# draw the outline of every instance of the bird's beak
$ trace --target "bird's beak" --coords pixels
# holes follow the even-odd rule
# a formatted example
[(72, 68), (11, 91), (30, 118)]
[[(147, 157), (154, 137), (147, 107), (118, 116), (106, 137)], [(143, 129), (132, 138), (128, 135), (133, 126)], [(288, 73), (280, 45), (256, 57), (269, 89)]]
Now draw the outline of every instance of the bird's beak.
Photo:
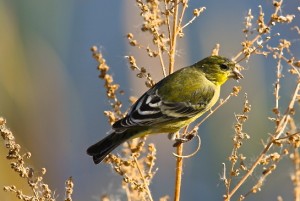
[(230, 73), (228, 77), (231, 78), (233, 78), (237, 80), (243, 78), (243, 76), (237, 68), (238, 67), (234, 67), (232, 71)]

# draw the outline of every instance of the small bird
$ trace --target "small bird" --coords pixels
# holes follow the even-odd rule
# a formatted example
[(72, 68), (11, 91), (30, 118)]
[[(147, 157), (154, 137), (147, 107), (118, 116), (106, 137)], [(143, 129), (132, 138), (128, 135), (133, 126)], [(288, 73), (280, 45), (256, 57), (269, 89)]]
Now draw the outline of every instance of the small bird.
[(219, 98), (221, 85), (225, 83), (229, 78), (233, 78), (237, 80), (243, 78), (235, 63), (224, 57), (220, 56), (210, 56), (190, 66), (182, 68), (161, 80), (141, 96), (132, 106), (125, 117), (119, 120), (112, 125), (112, 129), (106, 137), (87, 149), (87, 154), (92, 156), (95, 164), (99, 163), (114, 149), (124, 142), (130, 139), (150, 134), (163, 133), (176, 133), (183, 127), (194, 121), (206, 112), (216, 103)]

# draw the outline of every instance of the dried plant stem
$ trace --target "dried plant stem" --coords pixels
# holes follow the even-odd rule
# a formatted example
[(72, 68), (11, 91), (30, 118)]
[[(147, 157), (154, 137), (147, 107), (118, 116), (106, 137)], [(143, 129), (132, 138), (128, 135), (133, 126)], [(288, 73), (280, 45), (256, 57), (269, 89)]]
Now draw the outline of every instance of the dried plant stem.
[[(175, 184), (174, 201), (179, 201), (180, 199), (181, 184), (182, 178), (183, 159), (182, 157), (177, 157), (176, 166), (176, 173)], [(175, 153), (179, 156), (181, 156), (183, 153), (183, 143), (182, 143), (177, 147), (177, 152)]]
[[(279, 110), (278, 112), (279, 104), (279, 99), (280, 83), (280, 79), (282, 75), (281, 74), (281, 62), (279, 61), (281, 61), (279, 58), (277, 65), (277, 78), (275, 84), (275, 92), (274, 90), (275, 98), (275, 107), (277, 115), (278, 118), (280, 115)], [(282, 54), (282, 49), (281, 52)]]
[(293, 181), (294, 185), (294, 200), (296, 201), (300, 201), (300, 159), (299, 150), (296, 148), (295, 147), (293, 159), (295, 172), (294, 175)]
[[(248, 43), (252, 46), (261, 36), (261, 35), (258, 35), (253, 39)], [(236, 61), (243, 53), (243, 51), (240, 51), (236, 56), (231, 59), (234, 61)], [(246, 58), (246, 55), (245, 55), (240, 59), (238, 60), (240, 61)]]
[(149, 182), (146, 181), (148, 180), (146, 180), (144, 175), (138, 163), (138, 161), (136, 157), (134, 157), (134, 160), (136, 164), (136, 166), (139, 172), (141, 178), (142, 178), (146, 191), (150, 201), (154, 201), (153, 200), (150, 189), (149, 188)]
[[(183, 157), (177, 157), (176, 166), (176, 171), (175, 184), (174, 201), (179, 201), (180, 199), (181, 185), (182, 177), (183, 161)], [(182, 156), (183, 154), (183, 143), (181, 143), (177, 148), (176, 153), (178, 156)], [(188, 126), (187, 125), (184, 129), (184, 135), (187, 132), (188, 128)]]
[[(168, 38), (170, 39), (171, 38), (171, 34), (170, 21), (169, 14), (166, 18), (166, 22), (168, 31)], [(165, 10), (169, 10), (167, 0), (164, 0)]]
[(290, 112), (291, 112), (293, 108), (299, 91), (300, 83), (298, 83), (294, 92), (294, 94), (291, 100), (286, 112), (285, 113), (282, 117), (274, 133), (274, 135), (270, 136), (268, 144), (265, 147), (261, 153), (252, 165), (248, 172), (247, 172), (237, 184), (227, 195), (224, 200), (227, 201), (231, 200), (230, 199), (234, 194), (248, 178), (252, 174), (254, 170), (260, 162), (262, 158), (266, 155), (267, 151), (273, 146), (274, 142), (275, 141), (281, 136), (289, 122), (290, 118)]
[(165, 68), (166, 70), (164, 63), (161, 49), (159, 46), (158, 49), (159, 58), (162, 68), (163, 76), (166, 77), (167, 75), (166, 76), (166, 71)]
[[(247, 172), (233, 189), (228, 194), (224, 200), (227, 201), (229, 201), (234, 194), (240, 187), (248, 178), (252, 174), (256, 167), (260, 162), (262, 158), (266, 155), (267, 151), (272, 147), (274, 140), (270, 141), (264, 149), (259, 156), (252, 165), (248, 172)], [(280, 129), (280, 132), (275, 136), (280, 135), (285, 128), (288, 122), (288, 119), (286, 118), (282, 118), (282, 123), (285, 123), (282, 125), (282, 129)]]
[[(178, 30), (178, 14), (179, 4), (178, 0), (175, 0), (174, 3), (174, 10), (173, 19), (172, 30), (171, 39), (169, 57), (169, 74), (173, 73), (174, 71), (175, 56), (176, 50), (176, 42)], [(179, 201), (180, 199), (181, 184), (182, 176), (183, 159), (181, 157), (177, 157), (176, 166), (175, 186), (174, 197), (174, 201)], [(183, 155), (183, 143), (181, 143), (178, 147), (177, 145), (177, 149), (176, 153), (180, 156)], [(187, 127), (185, 130), (186, 131)]]
[[(249, 42), (249, 46), (251, 46), (262, 37), (265, 33), (263, 32), (264, 33), (260, 33), (254, 37), (251, 41), (247, 41)], [(275, 7), (275, 10), (273, 14), (271, 15), (276, 16), (277, 16), (280, 11), (281, 7), (280, 6), (276, 6), (278, 7)], [(272, 25), (273, 27), (273, 19), (272, 16), (266, 25), (266, 27), (271, 28)], [(231, 60), (235, 61), (243, 54), (243, 50), (242, 50)], [(238, 62), (244, 60), (247, 56), (245, 53), (244, 55), (241, 59), (240, 58)], [(278, 3), (281, 5), (283, 1), (283, 0), (279, 1)], [(259, 7), (261, 10), (261, 14), (263, 14), (262, 12), (262, 8), (260, 5)], [(251, 54), (255, 52), (256, 48), (254, 48), (254, 49), (251, 53)]]
[(193, 22), (197, 17), (198, 16), (194, 16), (191, 20), (184, 25), (182, 26), (182, 30), (183, 29), (189, 25), (193, 23)]
[(214, 109), (210, 111), (208, 115), (206, 115), (198, 124), (197, 123), (195, 127), (198, 127), (203, 123), (215, 112), (224, 104), (235, 94), (231, 93), (226, 97), (226, 98), (219, 103), (219, 105), (217, 105)]
[[(158, 53), (161, 66), (163, 75), (165, 77), (167, 76), (166, 71), (165, 64), (164, 66), (163, 54), (161, 48), (161, 44), (159, 41), (157, 44)], [(156, 29), (156, 34), (159, 35), (158, 31)]]
[[(299, 148), (295, 146), (293, 154), (290, 155), (290, 159), (291, 158), (294, 165), (294, 172), (292, 176), (291, 177), (292, 183), (293, 181), (294, 193), (294, 200), (296, 201), (300, 201), (300, 159)], [(293, 134), (285, 136), (287, 138), (289, 138), (289, 136), (293, 136), (298, 135), (300, 134), (300, 132), (297, 132), (298, 129), (293, 118), (289, 123), (290, 123), (291, 131)]]
[[(188, 3), (188, 0), (184, 3), (183, 2), (183, 6), (179, 20), (178, 26), (179, 25), (178, 27), (181, 27), (182, 22), (184, 17), (185, 11), (187, 7)], [(181, 28), (180, 28), (181, 30), (183, 29)]]
[(173, 73), (174, 71), (175, 56), (176, 46), (177, 32), (178, 24), (177, 26), (178, 14), (178, 9), (179, 5), (178, 4), (178, 0), (175, 0), (174, 3), (175, 6), (174, 11), (173, 22), (172, 31), (172, 35), (170, 47), (169, 60), (169, 74)]

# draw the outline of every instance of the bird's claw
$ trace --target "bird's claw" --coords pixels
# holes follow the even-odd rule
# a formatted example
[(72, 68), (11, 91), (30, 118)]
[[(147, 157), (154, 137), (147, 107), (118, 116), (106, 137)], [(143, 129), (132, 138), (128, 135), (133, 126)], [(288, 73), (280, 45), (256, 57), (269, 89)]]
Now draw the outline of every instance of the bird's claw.
[(189, 134), (182, 136), (184, 137), (180, 137), (175, 139), (175, 144), (174, 142), (173, 147), (176, 147), (183, 143), (185, 143), (191, 140), (195, 137), (197, 133), (196, 134), (194, 133), (187, 133)]

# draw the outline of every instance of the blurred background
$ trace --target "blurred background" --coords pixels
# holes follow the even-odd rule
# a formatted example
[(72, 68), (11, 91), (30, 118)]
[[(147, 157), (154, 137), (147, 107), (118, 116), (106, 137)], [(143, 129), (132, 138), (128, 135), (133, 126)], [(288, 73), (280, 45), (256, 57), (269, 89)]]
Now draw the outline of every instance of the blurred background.
[[(111, 69), (115, 81), (126, 91), (122, 98), (124, 111), (130, 104), (127, 98), (132, 95), (139, 96), (145, 91), (144, 80), (136, 79), (134, 73), (129, 68), (124, 55), (135, 55), (139, 65), (147, 67), (157, 82), (162, 76), (157, 61), (151, 60), (142, 52), (130, 47), (127, 43), (126, 34), (131, 32), (146, 43), (139, 29), (141, 22), (138, 9), (133, 1), (75, 0), (53, 0), (49, 1), (29, 0), (24, 1), (14, 0), (0, 0), (0, 116), (4, 117), (23, 149), (32, 153), (32, 159), (28, 162), (37, 171), (44, 166), (47, 170), (45, 180), (61, 201), (64, 198), (64, 182), (71, 175), (75, 183), (73, 200), (97, 201), (102, 194), (114, 194), (116, 200), (126, 200), (120, 185), (120, 177), (116, 176), (108, 165), (102, 164), (95, 166), (85, 152), (87, 147), (105, 136), (110, 127), (102, 111), (109, 109), (102, 80), (98, 79), (97, 65), (91, 55), (89, 48), (95, 44), (99, 47)], [(225, 189), (220, 179), (223, 161), (228, 164), (228, 156), (231, 155), (234, 118), (234, 113), (241, 112), (243, 105), (243, 94), (247, 93), (252, 109), (249, 120), (245, 125), (245, 131), (252, 136), (242, 149), (250, 163), (262, 149), (261, 139), (267, 139), (268, 134), (273, 131), (274, 125), (266, 118), (273, 115), (271, 110), (274, 106), (273, 91), (273, 84), (275, 80), (275, 62), (266, 60), (261, 56), (255, 56), (245, 65), (247, 69), (244, 73), (245, 79), (238, 83), (231, 81), (223, 87), (222, 97), (226, 97), (234, 85), (240, 84), (243, 89), (239, 97), (233, 98), (202, 125), (199, 131), (202, 141), (201, 149), (194, 157), (185, 160), (182, 188), (182, 200), (221, 200)], [(239, 1), (230, 0), (226, 1), (206, 0), (204, 1), (190, 1), (186, 21), (190, 20), (194, 8), (205, 6), (206, 10), (201, 17), (185, 29), (185, 38), (180, 39), (176, 61), (176, 69), (191, 64), (209, 55), (215, 44), (220, 43), (221, 47), (220, 54), (232, 58), (241, 48), (240, 43), (245, 39), (242, 32), (244, 19), (250, 7), (256, 16), (259, 11), (257, 3), (249, 0)], [(157, 162), (158, 171), (151, 186), (155, 201), (165, 195), (173, 196), (175, 165), (175, 159), (171, 153), (176, 151), (165, 135), (157, 135), (149, 138), (148, 142), (155, 142), (158, 151)], [(267, 180), (261, 192), (254, 196), (250, 196), (248, 200), (275, 200), (280, 195), (286, 200), (293, 199), (293, 187), (289, 178), (293, 170), (291, 161), (287, 160), (280, 164), (274, 175)], [(13, 184), (27, 192), (26, 186), (9, 167), (9, 162), (4, 160), (7, 151), (0, 145), (0, 186)], [(281, 99), (282, 108), (286, 107), (295, 82), (290, 78), (285, 70), (286, 76), (283, 81)], [(271, 32), (281, 31), (281, 37), (289, 37), (298, 48), (293, 49), (295, 55), (299, 55), (299, 36), (287, 26), (280, 25)], [(292, 23), (299, 26), (299, 0), (284, 1), (283, 14), (297, 14), (298, 18)], [(0, 191), (0, 199), (4, 201), (17, 200), (13, 194)], [(261, 2), (267, 17), (272, 11), (272, 1)], [(185, 153), (188, 154), (194, 151), (197, 144), (192, 142), (185, 145)], [(250, 183), (255, 183), (260, 175), (260, 171), (250, 178)], [(277, 38), (270, 43), (276, 44)]]

